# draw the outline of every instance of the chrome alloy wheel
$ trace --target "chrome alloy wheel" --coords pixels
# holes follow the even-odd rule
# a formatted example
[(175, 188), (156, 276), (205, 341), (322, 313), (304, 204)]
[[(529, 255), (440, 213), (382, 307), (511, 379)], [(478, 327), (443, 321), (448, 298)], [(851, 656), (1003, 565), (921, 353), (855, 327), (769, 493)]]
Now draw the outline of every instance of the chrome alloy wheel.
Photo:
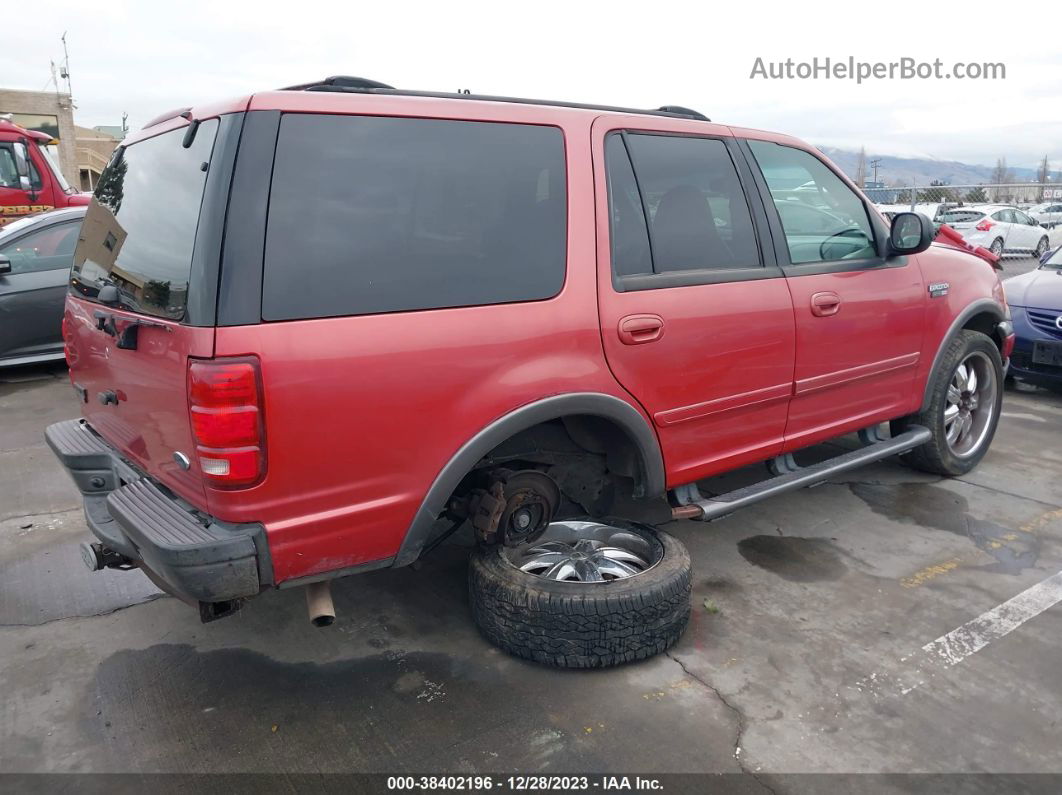
[(532, 543), (505, 550), (506, 558), (511, 565), (527, 573), (556, 581), (586, 583), (600, 583), (630, 578), (648, 570), (660, 560), (661, 552), (660, 545), (630, 529), (591, 521), (562, 520), (552, 522), (538, 539)]
[(995, 412), (998, 386), (995, 368), (990, 358), (984, 352), (976, 351), (967, 356), (956, 368), (949, 383), (943, 417), (946, 439), (949, 447), (955, 455), (962, 457), (970, 456), (977, 452), (992, 426)]

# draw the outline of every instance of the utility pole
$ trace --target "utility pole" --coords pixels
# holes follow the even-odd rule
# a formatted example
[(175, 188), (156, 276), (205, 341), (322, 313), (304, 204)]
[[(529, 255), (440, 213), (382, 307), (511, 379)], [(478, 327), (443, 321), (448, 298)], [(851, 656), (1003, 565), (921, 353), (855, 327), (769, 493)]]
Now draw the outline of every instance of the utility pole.
[(880, 158), (870, 160), (870, 164), (873, 169), (874, 173), (874, 181), (876, 185), (878, 182), (878, 169), (880, 162)]

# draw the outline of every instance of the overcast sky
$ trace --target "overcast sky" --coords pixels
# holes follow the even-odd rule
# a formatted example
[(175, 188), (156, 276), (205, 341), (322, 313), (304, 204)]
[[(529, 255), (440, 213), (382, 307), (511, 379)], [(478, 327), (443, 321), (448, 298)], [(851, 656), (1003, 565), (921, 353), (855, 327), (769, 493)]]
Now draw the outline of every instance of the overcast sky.
[[(1002, 155), (1015, 166), (1033, 166), (1045, 155), (1062, 165), (1062, 52), (1055, 23), (1000, 2), (856, 4), (849, 2), (755, 3), (599, 2), (395, 2), (391, 3), (245, 2), (235, 0), (91, 3), (57, 1), (25, 5), (7, 19), (0, 57), (0, 87), (40, 90), (50, 81), (49, 60), (62, 61), (61, 35), (66, 30), (77, 124), (118, 124), (125, 110), (134, 129), (164, 110), (338, 74), (360, 75), (405, 88), (502, 94), (643, 107), (681, 103), (718, 121), (791, 133), (817, 144), (991, 165)], [(866, 82), (749, 79), (755, 61), (809, 60), (814, 57), (886, 62), (908, 56), (921, 61), (943, 60), (947, 71), (956, 62), (1003, 62), (1006, 80), (882, 80)]]

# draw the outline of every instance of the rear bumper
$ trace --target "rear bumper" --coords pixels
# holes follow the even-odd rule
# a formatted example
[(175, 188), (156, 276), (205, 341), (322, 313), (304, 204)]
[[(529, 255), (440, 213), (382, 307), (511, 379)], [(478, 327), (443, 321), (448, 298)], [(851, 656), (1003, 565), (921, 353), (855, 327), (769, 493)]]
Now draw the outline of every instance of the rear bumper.
[(107, 548), (131, 560), (145, 570), (159, 586), (185, 601), (215, 603), (253, 596), (274, 581), (264, 526), (257, 524), (233, 524), (217, 521), (176, 497), (129, 464), (83, 420), (70, 420), (50, 425), (45, 432), (47, 442), (83, 494), (86, 520), (91, 533)]

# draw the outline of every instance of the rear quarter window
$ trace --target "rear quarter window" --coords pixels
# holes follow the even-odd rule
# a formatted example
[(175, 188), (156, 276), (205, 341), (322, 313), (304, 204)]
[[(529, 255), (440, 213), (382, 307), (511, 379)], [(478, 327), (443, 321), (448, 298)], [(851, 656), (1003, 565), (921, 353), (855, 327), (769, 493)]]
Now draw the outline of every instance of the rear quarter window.
[(547, 126), (422, 119), (329, 115), (287, 114), (281, 119), (271, 187), (266, 237), (262, 314), (265, 320), (342, 316), (541, 300), (555, 296), (562, 288), (565, 275), (567, 201), (563, 136), (559, 129)]
[(121, 307), (137, 312), (179, 321), (185, 316), (192, 259), (207, 171), (219, 122), (215, 119), (202, 122), (189, 149), (182, 146), (185, 127), (131, 144), (112, 160), (101, 177), (85, 217), (72, 268), (71, 286), (82, 296), (93, 300), (103, 286), (110, 284), (117, 288)]

